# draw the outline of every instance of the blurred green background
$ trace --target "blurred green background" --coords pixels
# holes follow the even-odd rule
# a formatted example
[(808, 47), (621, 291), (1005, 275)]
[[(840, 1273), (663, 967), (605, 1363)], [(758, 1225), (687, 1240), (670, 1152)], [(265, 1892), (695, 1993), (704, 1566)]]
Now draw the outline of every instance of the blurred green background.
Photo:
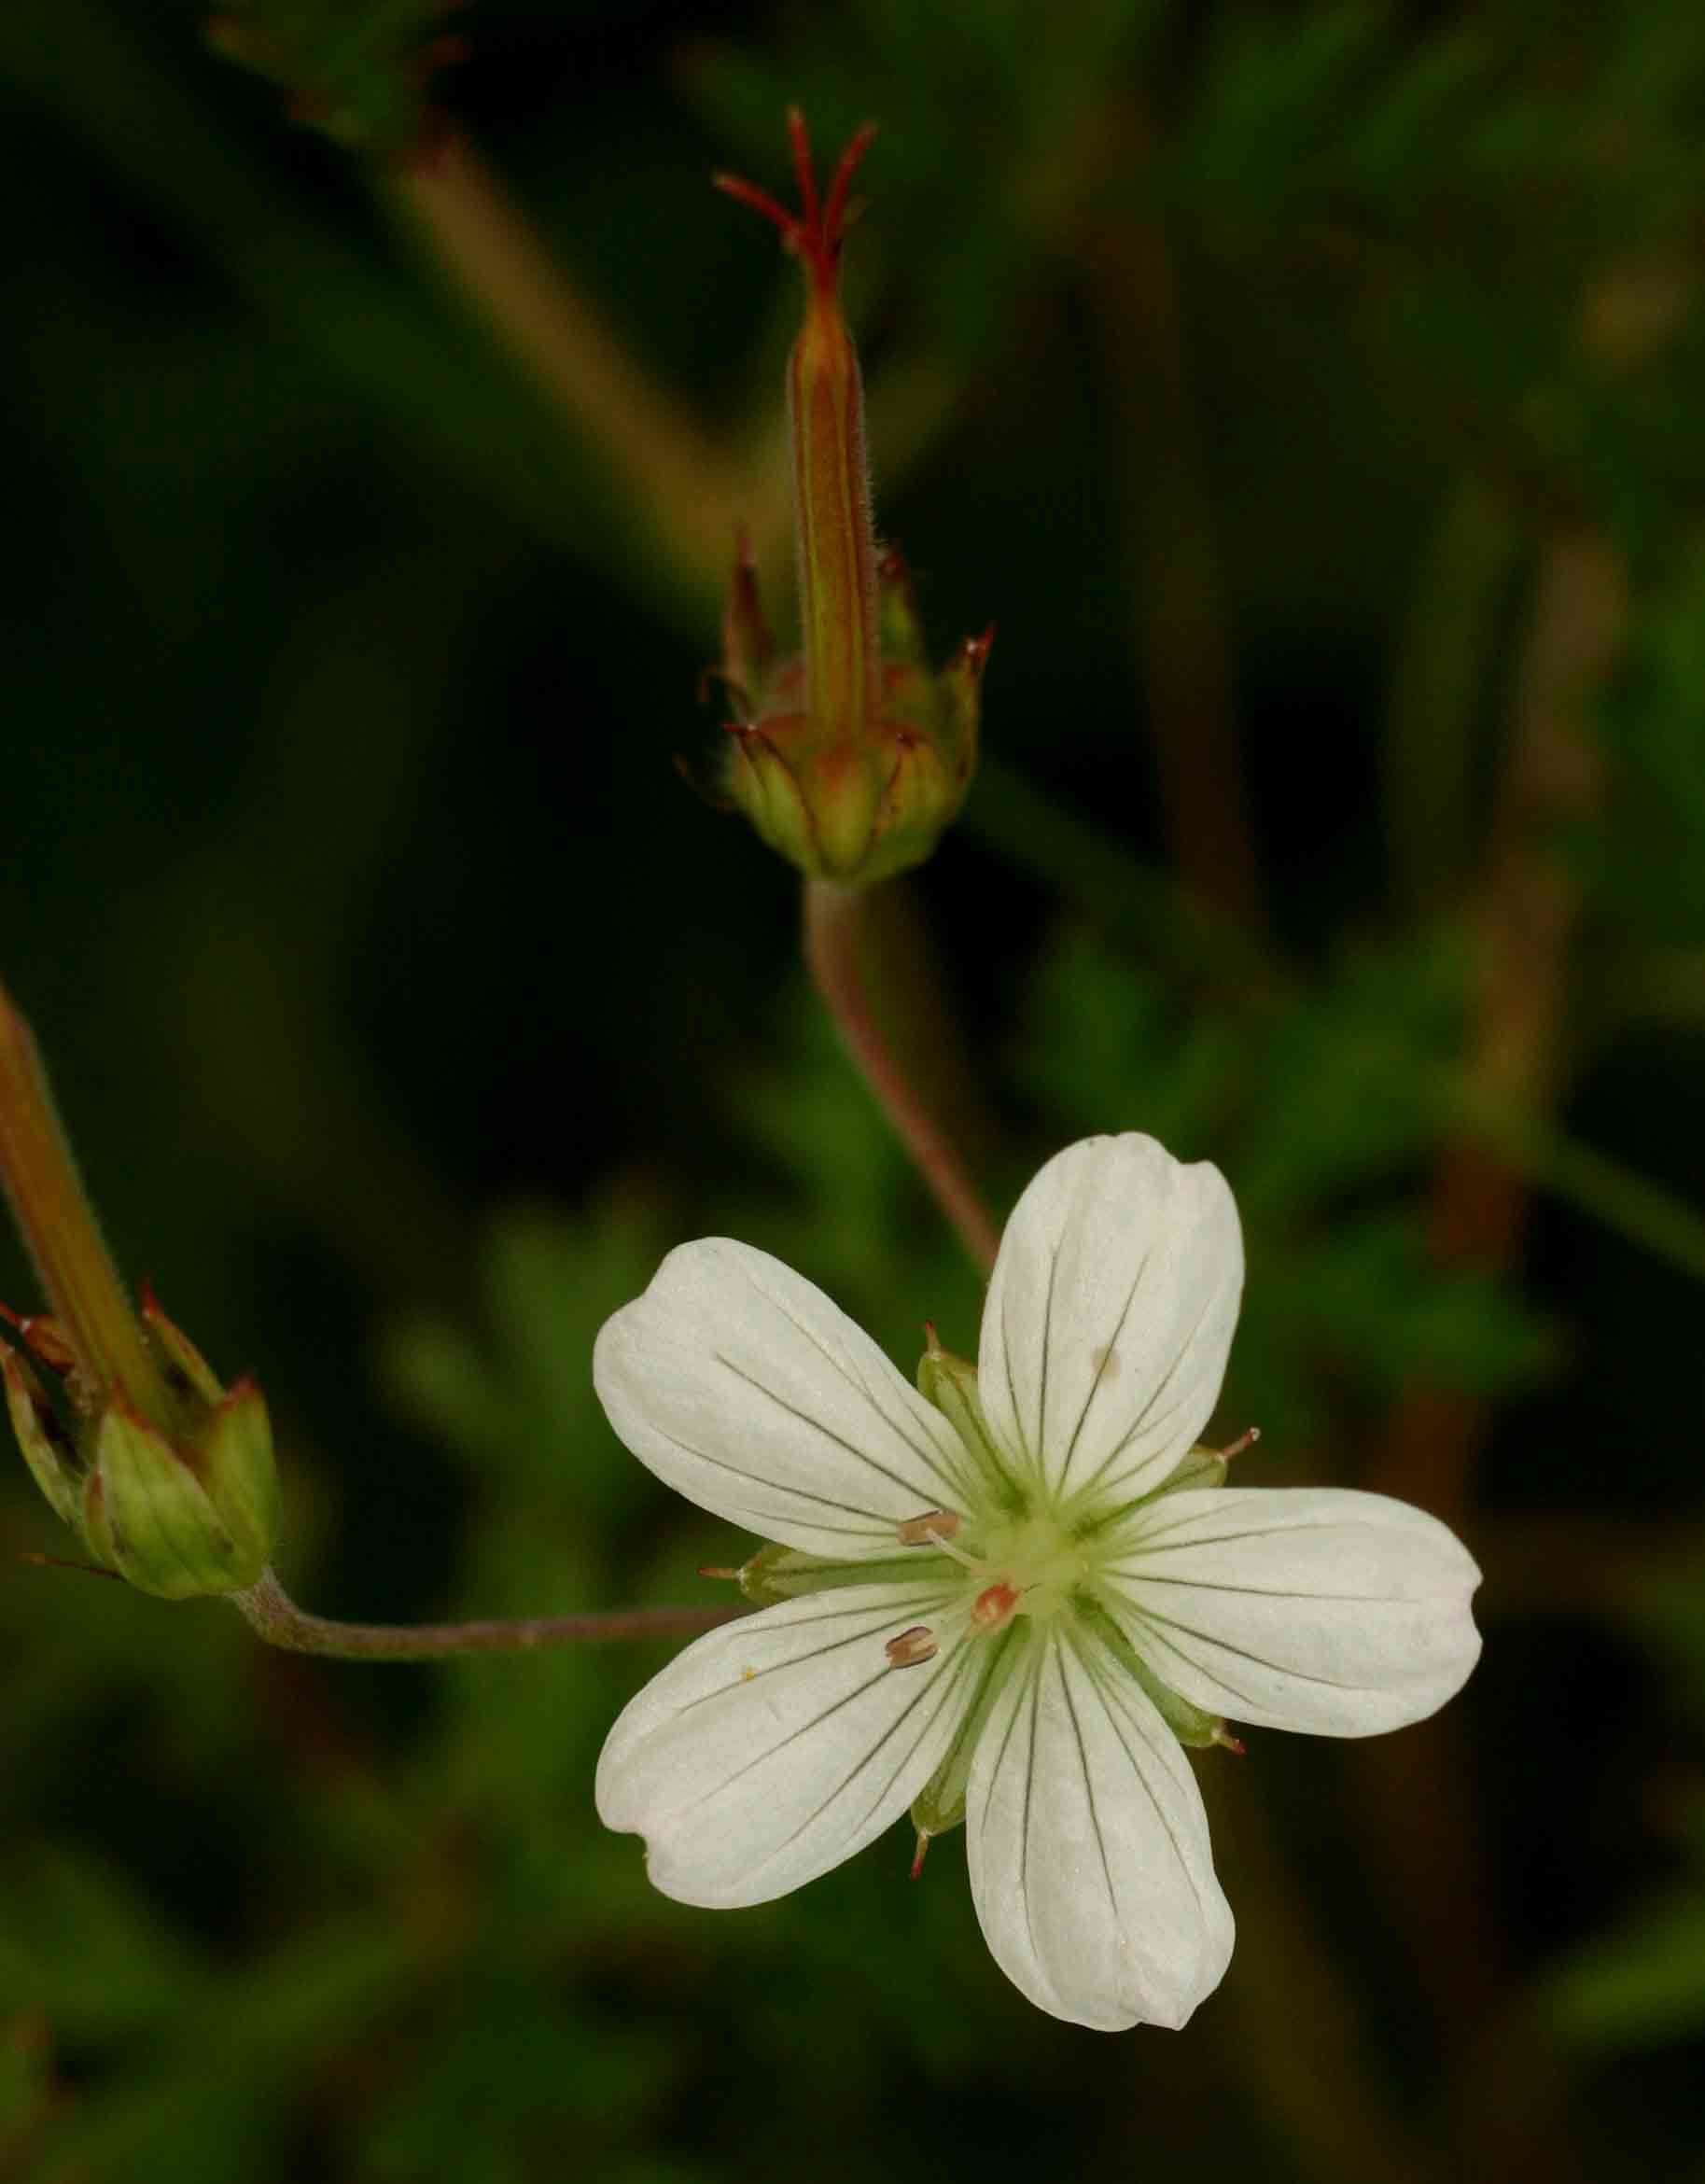
[[(909, 1887), (904, 1833), (787, 1902), (712, 1915), (649, 1893), (636, 1842), (600, 1831), (589, 1790), (603, 1731), (665, 1647), (370, 1670), (266, 1655), (217, 1603), (173, 1607), (19, 1556), (67, 1548), (18, 1462), (0, 1491), (0, 2176), (32, 2182), (650, 2184), (1160, 2174), (1431, 2184), (1448, 2178), (1705, 2178), (1705, 1539), (1701, 1065), (1705, 1063), (1704, 17), (1667, 1), (1419, 8), (1100, 0), (804, 8), (478, 0), (422, 117), (423, 7), (279, 0), (228, 25), (307, 103), (208, 49), (193, 7), (14, 0), (1, 35), (7, 693), (0, 727), (0, 971), (37, 1029), (112, 1242), (225, 1371), (262, 1377), (286, 1467), (286, 1576), (311, 1607), (401, 1618), (706, 1599), (694, 1565), (741, 1551), (622, 1452), (590, 1393), (590, 1340), (674, 1241), (725, 1231), (782, 1253), (913, 1364), (925, 1315), (971, 1349), (978, 1290), (808, 995), (791, 875), (676, 777), (713, 749), (718, 571), (742, 513), (785, 579), (776, 453), (796, 283), (763, 230), (706, 185), (713, 165), (784, 184), (783, 106), (803, 101), (825, 150), (866, 115), (882, 122), (847, 276), (869, 372), (880, 524), (907, 549), (939, 648), (995, 619), (983, 778), (933, 863), (884, 903), (884, 984), (999, 1206), (1072, 1136), (1138, 1127), (1225, 1168), (1250, 1234), (1250, 1294), (1220, 1422), (1265, 1429), (1249, 1479), (1353, 1483), (1407, 1495), (1460, 1527), (1486, 1566), (1484, 1665), (1442, 1718), (1366, 1746), (1266, 1736), (1199, 1762), (1240, 1939), (1228, 1980), (1184, 2034), (1091, 2035), (1033, 2012), (982, 1950), (953, 1838)], [(570, 285), (529, 365), (445, 269), (468, 144), (509, 188)], [(0, 1296), (36, 1301), (8, 1238)]]

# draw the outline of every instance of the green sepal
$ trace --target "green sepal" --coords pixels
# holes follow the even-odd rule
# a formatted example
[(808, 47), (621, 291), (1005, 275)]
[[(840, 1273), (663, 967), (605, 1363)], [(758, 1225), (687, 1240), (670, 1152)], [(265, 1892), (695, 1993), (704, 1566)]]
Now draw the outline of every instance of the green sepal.
[(245, 1376), (220, 1398), (201, 1451), (203, 1476), (211, 1500), (246, 1562), (254, 1562), (257, 1575), (269, 1561), (279, 1520), (279, 1490), (268, 1410), (257, 1383)]
[[(113, 1398), (100, 1420), (93, 1444), (94, 1463), (82, 1491), (80, 1516), (84, 1537), (99, 1558), (136, 1589), (170, 1600), (245, 1589), (257, 1581), (266, 1566), (271, 1536), (257, 1530), (253, 1491), (233, 1494), (230, 1519), (191, 1465), (167, 1437), (119, 1397)], [(239, 1463), (252, 1459), (253, 1420), (244, 1419), (214, 1430), (221, 1442), (220, 1482), (228, 1491)]]
[(976, 1687), (962, 1714), (952, 1743), (941, 1765), (912, 1803), (911, 1817), (917, 1835), (926, 1839), (946, 1832), (964, 1822), (970, 1771), (976, 1746), (1012, 1660), (1013, 1648), (1025, 1641), (1025, 1633), (1014, 1621), (981, 1647), (982, 1659)]
[(1116, 1659), (1120, 1666), (1141, 1687), (1179, 1742), (1189, 1748), (1203, 1749), (1224, 1743), (1224, 1719), (1194, 1705), (1163, 1684), (1129, 1642), (1100, 1602), (1085, 1590), (1073, 1595), (1072, 1605), (1079, 1617)]
[(0, 1352), (0, 1372), (4, 1372), (7, 1410), (22, 1453), (42, 1492), (62, 1520), (77, 1529), (83, 1468), (69, 1432), (56, 1412), (41, 1380), (22, 1356), (7, 1345)]
[(1164, 1482), (1142, 1500), (1151, 1500), (1171, 1492), (1199, 1489), (1214, 1489), (1223, 1486), (1229, 1468), (1223, 1457), (1216, 1450), (1204, 1445), (1196, 1445), (1189, 1450)]
[(968, 788), (976, 765), (979, 749), (982, 679), (994, 636), (992, 624), (981, 637), (964, 639), (937, 680), (942, 699), (941, 746), (944, 759), (960, 785), (961, 797)]
[(140, 1309), (148, 1345), (162, 1365), (175, 1394), (186, 1403), (216, 1406), (223, 1400), (224, 1390), (197, 1346), (163, 1313), (150, 1289), (144, 1288)]
[(906, 1584), (928, 1578), (950, 1585), (957, 1575), (957, 1567), (945, 1556), (918, 1550), (898, 1550), (890, 1560), (842, 1561), (778, 1545), (767, 1545), (751, 1557), (737, 1573), (742, 1594), (756, 1606), (768, 1606), (811, 1593), (859, 1584)]
[(976, 1368), (970, 1362), (943, 1349), (934, 1341), (931, 1329), (931, 1344), (918, 1363), (915, 1379), (919, 1393), (945, 1417), (992, 1488), (997, 1505), (1010, 1514), (1023, 1514), (1028, 1506), (1027, 1498), (1013, 1477), (988, 1427), (978, 1392)]
[(917, 611), (910, 572), (900, 551), (890, 545), (881, 553), (877, 567), (880, 650), (885, 665), (902, 664), (922, 668), (927, 665), (925, 636)]

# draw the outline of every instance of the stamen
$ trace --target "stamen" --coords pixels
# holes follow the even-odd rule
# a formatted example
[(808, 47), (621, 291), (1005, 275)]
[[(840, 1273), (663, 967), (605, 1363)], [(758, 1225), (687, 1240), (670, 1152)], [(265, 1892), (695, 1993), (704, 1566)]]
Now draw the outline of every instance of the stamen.
[(1222, 1720), (1216, 1724), (1210, 1732), (1211, 1742), (1239, 1757), (1245, 1756), (1247, 1748), (1243, 1741), (1229, 1730)]
[[(962, 1566), (974, 1571), (984, 1568), (982, 1562), (964, 1549), (953, 1544), (950, 1536), (938, 1528), (933, 1528), (925, 1534), (926, 1539)], [(957, 1519), (953, 1528), (957, 1529)]]
[(740, 1571), (736, 1568), (700, 1565), (696, 1573), (703, 1577), (734, 1581), (740, 1578)]
[(1262, 1430), (1257, 1426), (1251, 1426), (1226, 1447), (1218, 1451), (1222, 1460), (1228, 1462), (1255, 1445), (1262, 1438)]
[(915, 1882), (920, 1877), (930, 1838), (928, 1832), (919, 1830), (916, 1835), (915, 1853), (910, 1868), (909, 1878)]
[(962, 1520), (957, 1513), (943, 1509), (934, 1509), (901, 1522), (897, 1529), (897, 1536), (902, 1545), (938, 1544), (956, 1535), (960, 1529)]
[(920, 1664), (933, 1657), (938, 1651), (938, 1641), (928, 1626), (918, 1625), (910, 1628), (887, 1641), (885, 1649), (889, 1664), (897, 1669)]

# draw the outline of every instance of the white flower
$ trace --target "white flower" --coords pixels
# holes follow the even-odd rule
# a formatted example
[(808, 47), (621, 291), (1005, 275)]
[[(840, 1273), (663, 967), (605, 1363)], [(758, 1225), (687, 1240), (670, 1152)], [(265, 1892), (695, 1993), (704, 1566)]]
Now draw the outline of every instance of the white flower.
[(1479, 1651), (1468, 1603), (1480, 1574), (1449, 1531), (1406, 1504), (1355, 1491), (1225, 1488), (1223, 1463), (1195, 1446), (1217, 1399), (1242, 1284), (1241, 1236), (1228, 1186), (1211, 1165), (1179, 1165), (1153, 1140), (1130, 1135), (1074, 1144), (1041, 1169), (1011, 1217), (986, 1296), (976, 1372), (932, 1349), (915, 1392), (868, 1337), (812, 1285), (766, 1254), (723, 1239), (686, 1244), (600, 1333), (595, 1386), (617, 1434), (654, 1472), (701, 1506), (774, 1541), (741, 1574), (750, 1596), (777, 1603), (694, 1642), (636, 1697), (614, 1725), (597, 1770), (596, 1802), (607, 1825), (645, 1837), (651, 1881), (669, 1897), (704, 1907), (751, 1905), (787, 1893), (848, 1857), (912, 1808), (923, 1837), (965, 1819), (971, 1884), (987, 1944), (1009, 1977), (1042, 2009), (1088, 2026), (1181, 2025), (1224, 1974), (1234, 1939), (1195, 1777), (1181, 1745), (1225, 1739), (1221, 1718), (1350, 1737), (1427, 1716), (1460, 1687)]

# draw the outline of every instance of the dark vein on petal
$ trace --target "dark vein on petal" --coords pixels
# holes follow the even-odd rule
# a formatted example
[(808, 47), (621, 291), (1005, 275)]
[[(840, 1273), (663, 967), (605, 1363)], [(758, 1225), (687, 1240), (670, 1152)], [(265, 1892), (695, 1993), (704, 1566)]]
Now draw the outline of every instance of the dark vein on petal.
[[(730, 1681), (681, 1702), (671, 1715), (646, 1733), (643, 1743), (671, 1727), (691, 1712), (738, 1690), (748, 1689), (770, 1675), (802, 1666), (852, 1645), (865, 1642), (894, 1617), (945, 1605), (949, 1595), (932, 1588), (905, 1593), (880, 1605), (830, 1610), (819, 1615), (801, 1616), (790, 1622), (787, 1629), (809, 1628), (813, 1622), (827, 1622), (857, 1617), (859, 1627), (842, 1637), (803, 1653), (793, 1653), (758, 1668), (748, 1676), (743, 1670)], [(762, 1619), (755, 1617), (748, 1631)]]
[[(1203, 1326), (1221, 1297), (1217, 1284), (1210, 1292), (1183, 1343), (1176, 1350), (1170, 1364), (1151, 1393), (1140, 1413), (1122, 1437), (1078, 1491), (1080, 1497), (1088, 1495), (1105, 1477), (1106, 1474), (1151, 1422), (1157, 1405), (1194, 1351)], [(1182, 1407), (1181, 1398), (1177, 1398), (1159, 1421), (1164, 1424)]]
[(1039, 1470), (1045, 1480), (1047, 1438), (1046, 1435), (1047, 1395), (1052, 1348), (1052, 1317), (1059, 1258), (1058, 1239), (1050, 1240), (1048, 1276), (1042, 1317), (1041, 1367), (1039, 1381), (1035, 1442)]
[(1140, 1288), (1152, 1253), (1152, 1248), (1144, 1252), (1112, 1332), (1103, 1349), (1103, 1355), (1091, 1379), (1090, 1386), (1066, 1451), (1055, 1491), (1063, 1494), (1081, 1435), (1129, 1316), (1132, 1306)]
[(1040, 1454), (1029, 1448), (1026, 1436), (1026, 1426), (1013, 1375), (1013, 1348), (1009, 1315), (1012, 1284), (1003, 1284), (1000, 1298), (1000, 1327), (1002, 1360), (1012, 1414), (1021, 1450), (1034, 1480), (1041, 1477)]
[[(1334, 1519), (1322, 1524), (1300, 1520), (1285, 1521), (1272, 1519), (1229, 1533), (1206, 1533), (1184, 1542), (1188, 1547), (1212, 1547), (1248, 1540), (1299, 1533), (1319, 1534), (1336, 1530), (1361, 1533), (1364, 1530), (1398, 1531), (1403, 1528), (1371, 1526), (1366, 1519)], [(1212, 1514), (1199, 1509), (1175, 1519), (1166, 1527), (1152, 1531), (1145, 1528), (1133, 1534), (1131, 1547), (1146, 1548), (1159, 1538), (1168, 1538)], [(1273, 1489), (1269, 1490), (1244, 1490), (1279, 1494), (1296, 1490)], [(1224, 1494), (1223, 1490), (1192, 1490)], [(1180, 1551), (1175, 1546), (1168, 1552)]]
[(1020, 1888), (1025, 1907), (1027, 1932), (1032, 1955), (1039, 1968), (1043, 1967), (1034, 1931), (1032, 1899), (1029, 1879), (1032, 1799), (1036, 1774), (1035, 1765), (1041, 1673), (1046, 1656), (1038, 1662), (1030, 1679), (1028, 1695), (1030, 1703), (1029, 1745), (1025, 1775), (1020, 1869)]
[(1181, 1586), (1206, 1592), (1220, 1592), (1321, 1604), (1404, 1605), (1427, 1606), (1434, 1596), (1324, 1592), (1253, 1586), (1158, 1572), (1143, 1567), (1130, 1572), (1120, 1566), (1109, 1566), (1105, 1575), (1132, 1584)]
[(1105, 1840), (1096, 1802), (1088, 1755), (1077, 1710), (1064, 1665), (1064, 1649), (1061, 1645), (1055, 1658), (1061, 1691), (1070, 1721), (1084, 1788), (1085, 1799), (1094, 1829), (1111, 1911), (1123, 1945), (1128, 1947)]
[[(1182, 1631), (1204, 1645), (1266, 1669), (1279, 1675), (1334, 1689), (1361, 1693), (1381, 1692), (1381, 1686), (1344, 1681), (1287, 1666), (1219, 1637), (1145, 1607), (1141, 1612), (1146, 1624)], [(1185, 1659), (1191, 1658), (1183, 1648), (1178, 1647)]]
[(821, 1527), (846, 1537), (864, 1536), (890, 1537), (891, 1529), (882, 1518), (826, 1495), (770, 1479), (693, 1447), (664, 1428), (648, 1423), (648, 1428), (687, 1458), (704, 1463), (758, 1488), (863, 1519), (858, 1527)]
[(908, 1418), (903, 1424), (896, 1421), (880, 1401), (860, 1370), (832, 1350), (824, 1338), (791, 1311), (789, 1307), (754, 1281), (752, 1287), (818, 1352), (850, 1389), (863, 1396), (885, 1424), (920, 1459), (934, 1477), (962, 1491), (964, 1483), (949, 1459), (926, 1439), (914, 1438), (917, 1422)]
[[(735, 1378), (762, 1395), (775, 1406), (899, 1488), (909, 1498), (915, 1498), (919, 1491), (916, 1483), (896, 1473), (806, 1411), (796, 1407), (720, 1351), (712, 1352), (716, 1362)], [(935, 1476), (940, 1479), (945, 1476), (936, 1469)]]
[(986, 1835), (988, 1813), (994, 1802), (995, 1786), (1004, 1767), (1008, 1751), (1015, 1732), (1022, 1703), (1022, 1693), (1014, 1697), (1013, 1706), (1001, 1738), (1000, 1745), (990, 1770), (989, 1789), (981, 1813), (978, 1828), (979, 1841)]
[(1216, 1695), (1231, 1702), (1228, 1710), (1243, 1719), (1266, 1713), (1263, 1701), (1230, 1682), (1224, 1674), (1197, 1659), (1195, 1656), (1171, 1641), (1140, 1611), (1134, 1611), (1134, 1619), (1139, 1627), (1140, 1640), (1133, 1638), (1132, 1643), (1158, 1674), (1157, 1662), (1175, 1662), (1213, 1687)]
[(936, 1697), (936, 1706), (859, 1821), (846, 1830), (848, 1842), (856, 1837), (889, 1794), (963, 1681), (963, 1651), (945, 1663), (945, 1673), (924, 1684), (856, 1766), (784, 1841), (763, 1855), (750, 1870), (760, 1873), (819, 1820), (824, 1813), (855, 1785), (892, 1738), (896, 1736), (927, 1698)]
[[(1091, 1659), (1083, 1656), (1085, 1668), (1097, 1690), (1114, 1734), (1118, 1734), (1121, 1716), (1164, 1776), (1177, 1787), (1166, 1753), (1156, 1747), (1149, 1726), (1139, 1712), (1132, 1707), (1127, 1694)], [(1132, 1769), (1164, 1831), (1177, 1865), (1188, 1883), (1206, 1929), (1209, 1921), (1207, 1903), (1191, 1859), (1186, 1855), (1169, 1813), (1155, 1791), (1148, 1772), (1126, 1738), (1119, 1738), (1131, 1762)], [(1171, 1737), (1163, 1725), (1163, 1734)]]

